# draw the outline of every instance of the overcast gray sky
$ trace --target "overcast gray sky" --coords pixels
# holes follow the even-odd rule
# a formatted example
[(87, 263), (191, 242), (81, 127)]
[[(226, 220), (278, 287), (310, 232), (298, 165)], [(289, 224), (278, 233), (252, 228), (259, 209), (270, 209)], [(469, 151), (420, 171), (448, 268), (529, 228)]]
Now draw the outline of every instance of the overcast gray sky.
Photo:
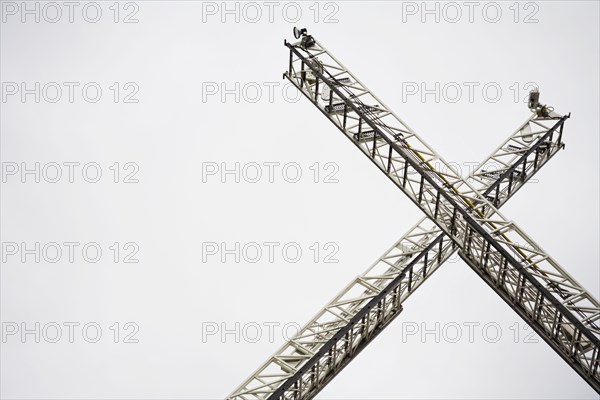
[[(421, 212), (356, 150), (317, 110), (281, 79), (289, 58), (283, 43), (295, 25), (305, 27), (432, 146), (467, 175), (471, 165), (483, 159), (530, 115), (524, 100), (530, 88), (539, 85), (542, 101), (571, 116), (564, 129), (565, 148), (502, 209), (593, 294), (599, 298), (599, 7), (597, 2), (417, 2), (193, 2), (133, 1), (88, 3), (2, 2), (1, 50), (2, 265), (1, 272), (1, 396), (7, 398), (224, 398), (354, 277), (361, 273), (421, 217)], [(320, 394), (319, 398), (598, 398), (597, 394), (461, 261), (454, 258), (405, 303), (403, 313)]]

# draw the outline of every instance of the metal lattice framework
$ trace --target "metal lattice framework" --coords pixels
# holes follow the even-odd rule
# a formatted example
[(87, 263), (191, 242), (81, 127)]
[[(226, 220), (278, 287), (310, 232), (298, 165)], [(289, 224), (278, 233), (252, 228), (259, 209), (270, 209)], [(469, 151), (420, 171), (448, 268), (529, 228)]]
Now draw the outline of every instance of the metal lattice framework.
[(427, 215), (398, 241), (363, 274), (352, 282), (248, 379), (227, 397), (231, 399), (311, 399), (382, 330), (402, 311), (402, 303), (455, 252), (487, 283), (578, 373), (600, 394), (600, 303), (517, 226), (497, 210), (564, 146), (561, 138), (567, 117), (542, 106), (475, 170), (468, 179), (464, 179), (411, 129), (373, 94), (317, 41), (304, 32), (299, 43), (285, 43), (290, 52), (288, 70), (284, 75), (348, 138)]

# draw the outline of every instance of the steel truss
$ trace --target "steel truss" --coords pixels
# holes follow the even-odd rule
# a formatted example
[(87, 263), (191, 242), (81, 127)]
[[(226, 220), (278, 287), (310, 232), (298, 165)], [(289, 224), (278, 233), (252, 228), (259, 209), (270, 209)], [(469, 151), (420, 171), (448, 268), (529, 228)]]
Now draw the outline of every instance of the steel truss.
[(284, 75), (427, 215), (419, 222), (362, 275), (356, 278), (294, 337), (227, 398), (234, 399), (311, 399), (382, 330), (402, 311), (402, 303), (445, 261), (456, 251), (516, 312), (596, 390), (600, 393), (600, 327), (600, 305), (594, 298), (521, 230), (497, 210), (563, 147), (562, 134), (567, 117), (554, 113), (535, 113), (465, 180), (374, 95), (318, 42), (310, 37), (313, 42), (285, 43), (290, 51), (288, 71)]

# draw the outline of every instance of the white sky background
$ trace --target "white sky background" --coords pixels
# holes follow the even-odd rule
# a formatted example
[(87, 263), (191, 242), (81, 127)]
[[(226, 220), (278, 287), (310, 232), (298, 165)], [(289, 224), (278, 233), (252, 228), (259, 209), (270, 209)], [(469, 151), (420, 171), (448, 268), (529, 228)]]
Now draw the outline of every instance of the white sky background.
[[(304, 26), (447, 160), (463, 164), (481, 161), (530, 115), (522, 100), (529, 81), (540, 85), (541, 101), (573, 116), (565, 123), (565, 148), (502, 210), (598, 298), (600, 289), (599, 254), (599, 8), (597, 2), (497, 2), (503, 13), (496, 24), (489, 3), (480, 2), (469, 23), (468, 8), (458, 1), (462, 17), (452, 24), (453, 10), (439, 2), (439, 24), (432, 13), (423, 23), (421, 1), (414, 16), (402, 2), (366, 2), (298, 3), (302, 14), (299, 22), (281, 13), (286, 3), (277, 3), (270, 23), (267, 6), (258, 2), (263, 17), (252, 23), (253, 11), (238, 2), (239, 14), (222, 15), (222, 3), (146, 1), (119, 5), (119, 20), (136, 9), (137, 23), (113, 23), (112, 2), (100, 3), (103, 15), (97, 24), (82, 18), (83, 1), (75, 10), (73, 23), (68, 23), (68, 9), (62, 5), (63, 18), (55, 24), (11, 13), (4, 1), (0, 61), (3, 94), (0, 125), (2, 167), (68, 162), (99, 163), (103, 176), (97, 184), (84, 181), (78, 168), (73, 183), (68, 183), (66, 166), (58, 183), (6, 176), (1, 195), (3, 262), (0, 272), (2, 328), (62, 325), (62, 337), (54, 344), (46, 337), (7, 335), (1, 346), (1, 397), (6, 398), (224, 398), (284, 342), (282, 326), (302, 325), (354, 277), (361, 273), (421, 217), (420, 211), (353, 147), (306, 99), (286, 100), (282, 75), (289, 61), (283, 38), (290, 40), (293, 25)], [(532, 335), (517, 315), (460, 260), (446, 265), (404, 304), (404, 312), (320, 394), (319, 398), (598, 398), (597, 394), (536, 335)], [(281, 243), (271, 264), (266, 253), (257, 263), (202, 255), (202, 242)], [(257, 184), (218, 175), (202, 178), (203, 163), (236, 164), (280, 162), (271, 184), (264, 165), (262, 179)], [(57, 263), (6, 254), (8, 243), (79, 242), (72, 264), (65, 253)], [(66, 87), (58, 102), (6, 94), (9, 83), (79, 82), (70, 104)], [(406, 94), (407, 82), (432, 88), (455, 82), (463, 89), (460, 99)], [(113, 102), (112, 83), (119, 82), (120, 96), (130, 92), (127, 81), (137, 85), (136, 103)], [(96, 81), (103, 91), (101, 100), (91, 104), (81, 97), (82, 85)], [(86, 262), (81, 255), (82, 244), (96, 242), (104, 252), (97, 263)], [(287, 262), (280, 253), (285, 243), (298, 243), (304, 254), (297, 263)], [(86, 323), (97, 323), (103, 334), (97, 343), (87, 343), (80, 329)], [(301, 166), (302, 176), (298, 183), (288, 183), (280, 166), (294, 162)], [(225, 96), (205, 93), (208, 87), (235, 89), (236, 82), (249, 91)], [(127, 241), (138, 245), (137, 263), (122, 263)], [(136, 163), (138, 183), (123, 183), (126, 162)], [(501, 338), (494, 344), (481, 330), (486, 323), (501, 328)], [(442, 337), (455, 323), (462, 327), (462, 337), (454, 344)], [(338, 245), (337, 263), (324, 263), (328, 241)], [(126, 322), (137, 324), (136, 343), (124, 343)], [(335, 163), (337, 183), (325, 183), (325, 163)], [(501, 88), (502, 93), (494, 103), (494, 91), (481, 92), (486, 83)], [(65, 322), (79, 323), (70, 344)], [(119, 183), (114, 183), (111, 165), (120, 162)], [(120, 243), (119, 263), (113, 261), (112, 243)], [(477, 82), (472, 102), (464, 82)], [(320, 243), (319, 260), (315, 263), (310, 245)], [(468, 339), (468, 323), (476, 323), (472, 344)], [(255, 324), (261, 326), (262, 338), (253, 342)], [(221, 337), (223, 327), (240, 333), (239, 344), (232, 332)], [(438, 344), (433, 332), (422, 337), (423, 327), (441, 334)], [(120, 323), (118, 343), (114, 342), (114, 322)], [(319, 162), (319, 181), (314, 183), (314, 162)], [(273, 341), (269, 340), (268, 324), (275, 324)], [(407, 337), (406, 330), (416, 326), (420, 332)], [(208, 327), (219, 326), (219, 333), (207, 335)], [(263, 90), (254, 103), (256, 86)], [(528, 15), (539, 22), (523, 23)]]

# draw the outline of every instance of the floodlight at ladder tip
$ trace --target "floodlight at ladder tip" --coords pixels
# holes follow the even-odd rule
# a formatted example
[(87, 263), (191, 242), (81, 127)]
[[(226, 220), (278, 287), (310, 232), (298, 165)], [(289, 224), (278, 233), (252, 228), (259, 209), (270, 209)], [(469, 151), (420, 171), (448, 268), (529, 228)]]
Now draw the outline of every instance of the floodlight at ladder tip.
[(300, 37), (306, 35), (307, 33), (307, 29), (305, 28), (300, 28), (294, 27), (293, 30), (294, 37), (297, 39), (300, 39)]
[(299, 44), (295, 44), (305, 50), (312, 47), (315, 43), (315, 42), (314, 38), (310, 35), (308, 35), (307, 30), (306, 28), (300, 28), (294, 27), (293, 29), (293, 33), (295, 38), (300, 40)]
[(536, 113), (538, 117), (545, 118), (553, 116), (557, 116), (557, 114), (553, 115), (554, 107), (542, 104), (539, 100), (540, 96), (539, 90), (537, 87), (530, 91), (528, 99), (528, 107), (531, 111)]
[(529, 109), (536, 109), (539, 104), (539, 97), (540, 95), (539, 90), (537, 87), (529, 92), (528, 105)]

